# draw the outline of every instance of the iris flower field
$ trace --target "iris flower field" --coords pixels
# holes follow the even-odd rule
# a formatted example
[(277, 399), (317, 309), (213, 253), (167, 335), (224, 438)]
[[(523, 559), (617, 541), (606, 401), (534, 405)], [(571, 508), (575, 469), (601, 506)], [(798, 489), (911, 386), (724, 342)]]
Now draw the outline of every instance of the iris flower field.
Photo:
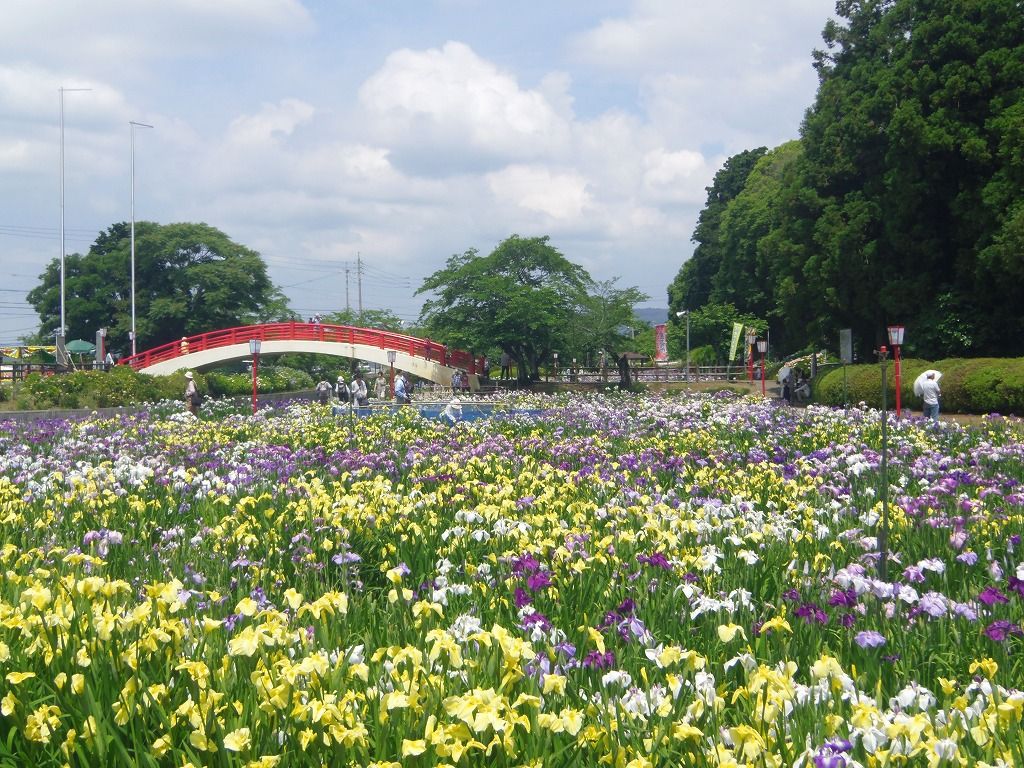
[(531, 396), (499, 402), (494, 418), (449, 426), (406, 412), (349, 420), (316, 405), (294, 404), (248, 416), (214, 402), (198, 421), (172, 403), (119, 419), (0, 425), (0, 766), (493, 766), (646, 768), (650, 766), (1024, 766), (1024, 447), (1021, 422), (992, 416), (974, 428), (890, 418), (888, 432), (889, 537), (883, 539), (880, 413), (868, 410), (788, 409), (757, 398), (719, 396)]

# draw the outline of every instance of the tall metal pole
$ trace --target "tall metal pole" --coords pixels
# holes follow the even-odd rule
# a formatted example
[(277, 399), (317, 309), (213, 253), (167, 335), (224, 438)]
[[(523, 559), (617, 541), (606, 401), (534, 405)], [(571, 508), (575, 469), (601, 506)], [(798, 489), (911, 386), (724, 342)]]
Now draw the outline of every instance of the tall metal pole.
[(259, 352), (253, 352), (252, 373), (252, 412), (255, 416), (257, 412), (257, 390), (258, 372)]
[(135, 127), (153, 128), (151, 125), (129, 120), (131, 137), (131, 263), (130, 267), (131, 277), (131, 352), (133, 357), (136, 353), (137, 338), (136, 323), (136, 288), (135, 265)]
[(687, 347), (686, 362), (687, 369), (686, 376), (686, 380), (689, 385), (690, 381), (690, 311), (686, 309), (686, 349)]
[(897, 419), (901, 418), (901, 380), (900, 345), (895, 345), (894, 350), (894, 363), (895, 385), (895, 397), (896, 415)]
[(887, 369), (886, 365), (887, 353), (886, 347), (882, 346), (878, 351), (881, 367), (882, 397), (881, 424), (881, 493), (883, 509), (882, 516), (882, 528), (880, 546), (881, 557), (880, 574), (882, 581), (887, 581), (888, 540), (889, 536), (889, 496), (887, 434)]
[(358, 298), (359, 324), (362, 324), (363, 307), (362, 296), (362, 266), (360, 253), (357, 251), (357, 276)]
[(63, 341), (67, 330), (65, 300), (65, 257), (66, 253), (65, 236), (65, 186), (64, 167), (65, 163), (64, 140), (64, 92), (88, 91), (92, 89), (86, 88), (69, 88), (59, 87), (60, 118), (60, 146), (59, 150), (60, 166), (60, 239), (61, 243), (60, 266), (60, 326), (59, 335)]

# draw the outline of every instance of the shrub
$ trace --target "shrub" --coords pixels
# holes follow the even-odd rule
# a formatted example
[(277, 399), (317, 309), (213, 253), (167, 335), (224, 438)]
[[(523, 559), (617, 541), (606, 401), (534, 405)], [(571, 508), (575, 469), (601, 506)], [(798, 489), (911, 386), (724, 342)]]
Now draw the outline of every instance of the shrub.
[[(906, 409), (921, 410), (923, 406), (922, 399), (913, 393), (913, 381), (925, 370), (933, 368), (941, 372), (942, 410), (948, 412), (979, 414), (994, 413), (1024, 415), (1024, 359), (976, 358), (953, 358), (933, 362), (916, 359), (905, 359), (902, 363), (901, 399)], [(873, 407), (881, 407), (881, 374), (878, 364), (847, 366), (848, 394), (847, 402), (855, 404), (863, 401)], [(839, 368), (821, 376), (815, 383), (814, 392), (815, 402), (838, 406), (843, 404), (843, 369)], [(888, 368), (888, 406), (894, 408), (895, 398), (894, 371), (890, 360)]]

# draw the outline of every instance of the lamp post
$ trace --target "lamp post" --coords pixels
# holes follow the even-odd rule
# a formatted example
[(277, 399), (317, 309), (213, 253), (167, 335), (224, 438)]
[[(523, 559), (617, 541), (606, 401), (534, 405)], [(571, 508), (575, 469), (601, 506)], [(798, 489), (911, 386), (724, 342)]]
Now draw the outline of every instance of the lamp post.
[(555, 380), (557, 381), (559, 377), (558, 368), (558, 353), (553, 351), (554, 370)]
[(130, 269), (131, 287), (131, 350), (133, 357), (136, 353), (137, 334), (136, 329), (136, 310), (135, 297), (136, 293), (135, 276), (135, 131), (136, 127), (152, 128), (152, 125), (134, 121), (129, 121), (131, 137), (131, 234), (130, 239), (131, 261)]
[(888, 354), (888, 349), (883, 344), (877, 352), (881, 368), (882, 396), (881, 423), (881, 472), (882, 528), (880, 539), (880, 551), (881, 555), (880, 574), (882, 581), (887, 581), (888, 540), (889, 530), (889, 519), (888, 510), (889, 490), (887, 448), (887, 375), (886, 362)]
[(258, 366), (259, 356), (261, 348), (261, 339), (249, 339), (249, 348), (253, 359), (252, 364), (252, 411), (254, 415), (257, 411), (257, 386)]
[(756, 342), (756, 333), (752, 330), (748, 330), (745, 338), (747, 347), (748, 367), (748, 379), (752, 384), (753, 380), (754, 350), (754, 346)]
[(394, 371), (394, 365), (396, 358), (396, 350), (387, 350), (387, 357), (390, 368), (390, 393), (392, 400), (395, 396), (395, 385), (394, 380), (395, 376)]
[(690, 311), (687, 309), (676, 313), (677, 317), (686, 317), (686, 369), (685, 380), (689, 385), (690, 379)]
[(765, 358), (768, 345), (767, 340), (759, 340), (756, 342), (757, 348), (761, 355), (761, 373), (762, 395), (766, 397), (765, 366)]
[(890, 344), (893, 348), (895, 382), (896, 414), (897, 419), (901, 417), (901, 366), (900, 347), (902, 346), (904, 338), (904, 326), (900, 325), (892, 325), (887, 328), (888, 336)]
[(65, 187), (64, 178), (64, 93), (69, 92), (76, 92), (93, 90), (89, 88), (69, 88), (59, 87), (60, 115), (60, 146), (59, 150), (60, 164), (60, 235), (61, 245), (60, 268), (60, 326), (59, 333), (60, 343), (56, 345), (61, 350), (67, 330), (65, 302), (65, 214), (64, 191)]

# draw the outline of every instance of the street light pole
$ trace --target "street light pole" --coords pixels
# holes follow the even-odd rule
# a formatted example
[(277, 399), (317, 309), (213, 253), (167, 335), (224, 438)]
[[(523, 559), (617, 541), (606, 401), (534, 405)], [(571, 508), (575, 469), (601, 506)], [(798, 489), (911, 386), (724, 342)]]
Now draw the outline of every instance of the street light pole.
[(901, 325), (894, 325), (887, 328), (890, 345), (893, 347), (894, 357), (895, 392), (896, 414), (898, 420), (901, 416), (901, 364), (900, 349), (904, 341), (904, 334), (905, 328)]
[(59, 149), (60, 169), (60, 238), (61, 244), (60, 267), (60, 325), (59, 334), (62, 344), (67, 331), (65, 301), (65, 211), (64, 146), (64, 92), (76, 92), (93, 90), (89, 88), (69, 88), (59, 87), (60, 116), (60, 145)]
[(756, 342), (756, 333), (752, 330), (748, 330), (745, 338), (747, 347), (748, 367), (748, 379), (751, 384), (753, 381), (754, 357), (754, 346)]
[(250, 339), (249, 344), (250, 352), (253, 358), (252, 367), (252, 411), (255, 416), (257, 410), (257, 386), (258, 366), (259, 356), (261, 348), (261, 339)]
[(394, 370), (394, 364), (396, 357), (396, 350), (387, 350), (387, 357), (390, 367), (390, 389), (391, 399), (394, 399), (395, 395)]
[(768, 346), (767, 340), (761, 340), (757, 341), (757, 349), (761, 354), (761, 373), (762, 395), (766, 397), (765, 366), (765, 359)]
[(881, 425), (881, 493), (883, 509), (882, 514), (882, 530), (880, 540), (880, 551), (881, 555), (880, 574), (882, 581), (887, 581), (888, 542), (889, 534), (889, 492), (887, 434), (887, 378), (886, 361), (888, 352), (885, 346), (881, 346), (878, 352), (881, 368), (882, 394)]
[(690, 383), (690, 311), (687, 309), (676, 313), (677, 317), (681, 317), (685, 316), (686, 320), (686, 370), (685, 379), (688, 384)]
[(152, 125), (134, 121), (129, 121), (131, 138), (131, 233), (130, 242), (131, 258), (130, 262), (131, 296), (131, 352), (134, 357), (136, 353), (137, 338), (136, 325), (136, 288), (135, 265), (135, 131), (136, 127), (152, 128)]

